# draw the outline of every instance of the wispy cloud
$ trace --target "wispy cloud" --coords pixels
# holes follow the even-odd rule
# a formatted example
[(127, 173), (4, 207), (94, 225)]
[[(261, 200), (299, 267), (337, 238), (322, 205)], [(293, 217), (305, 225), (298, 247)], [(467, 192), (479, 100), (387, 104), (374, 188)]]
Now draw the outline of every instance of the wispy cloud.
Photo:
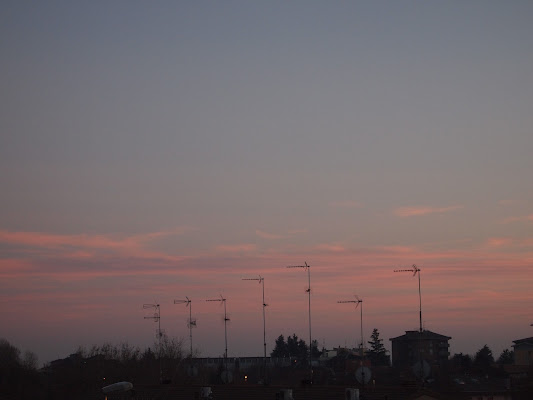
[(290, 235), (296, 235), (309, 233), (307, 229), (291, 229), (293, 230), (289, 230), (288, 233)]
[(269, 233), (264, 231), (258, 230), (256, 230), (255, 233), (258, 237), (265, 239), (272, 240), (282, 239), (285, 238), (285, 237), (286, 236), (277, 234)]
[(6, 253), (13, 257), (29, 259), (50, 258), (58, 257), (62, 259), (66, 259), (82, 261), (105, 257), (109, 258), (118, 257), (133, 257), (141, 259), (174, 259), (176, 258), (150, 248), (157, 240), (184, 233), (186, 228), (169, 231), (153, 232), (129, 236), (125, 235), (81, 234), (68, 235), (37, 232), (15, 232), (0, 230), (0, 242), (6, 245)]
[(363, 204), (359, 202), (348, 200), (346, 201), (334, 201), (329, 203), (330, 208), (331, 207), (338, 208), (360, 208), (364, 205)]
[(511, 238), (505, 237), (495, 237), (493, 238), (489, 238), (487, 242), (488, 246), (491, 247), (505, 247), (509, 246), (513, 244), (513, 240)]
[(499, 201), (498, 200), (498, 204), (502, 206), (513, 206), (519, 203), (519, 201), (510, 199), (503, 199)]
[(509, 223), (518, 222), (533, 222), (533, 214), (529, 214), (531, 215), (515, 216), (509, 217), (502, 220), (501, 222), (505, 224)]
[(317, 249), (322, 251), (335, 252), (342, 252), (346, 250), (345, 247), (339, 244), (334, 244), (325, 243), (317, 245)]
[(406, 207), (401, 207), (394, 210), (394, 214), (399, 217), (403, 217), (422, 216), (432, 214), (440, 214), (449, 212), (457, 210), (464, 207), (461, 205), (456, 205), (452, 206), (444, 207), (424, 206)]
[(255, 232), (256, 236), (257, 236), (263, 239), (272, 240), (286, 239), (287, 238), (307, 233), (307, 230), (303, 229), (296, 229), (290, 230), (285, 234), (274, 233), (268, 232), (258, 229)]
[(245, 244), (226, 245), (222, 245), (216, 246), (216, 250), (218, 251), (232, 253), (253, 252), (258, 248), (255, 244), (243, 243)]
[(25, 245), (35, 247), (47, 247), (58, 248), (63, 247), (119, 249), (129, 249), (138, 247), (142, 244), (164, 237), (183, 234), (186, 229), (177, 229), (170, 231), (152, 232), (144, 234), (128, 236), (79, 234), (71, 235), (64, 235), (36, 232), (13, 232), (4, 230), (0, 230), (0, 242), (14, 244)]

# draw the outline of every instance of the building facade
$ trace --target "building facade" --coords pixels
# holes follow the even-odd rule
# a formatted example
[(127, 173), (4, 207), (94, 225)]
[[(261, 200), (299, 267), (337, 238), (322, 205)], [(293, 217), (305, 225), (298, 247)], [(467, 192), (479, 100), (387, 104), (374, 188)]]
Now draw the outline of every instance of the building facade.
[(450, 337), (439, 334), (426, 330), (422, 331), (407, 331), (404, 335), (389, 339), (392, 343), (392, 365), (396, 367), (411, 367), (422, 359), (432, 365), (444, 366), (446, 363), (450, 354), (449, 351), (449, 343)]
[(525, 365), (529, 366), (533, 365), (533, 337), (522, 339), (513, 341), (514, 355), (514, 360), (515, 365)]

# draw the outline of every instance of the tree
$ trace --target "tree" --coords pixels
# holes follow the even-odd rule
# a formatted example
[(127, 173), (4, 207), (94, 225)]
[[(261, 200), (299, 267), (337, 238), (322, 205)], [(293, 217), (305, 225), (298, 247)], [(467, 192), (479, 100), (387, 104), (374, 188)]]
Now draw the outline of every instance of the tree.
[(513, 364), (514, 362), (514, 351), (511, 351), (507, 349), (503, 350), (499, 357), (497, 361), (497, 363), (501, 365), (506, 364)]
[(276, 339), (275, 343), (275, 347), (271, 353), (271, 357), (276, 358), (280, 358), (287, 357), (288, 355), (288, 351), (286, 343), (283, 335), (281, 335)]
[(464, 370), (468, 370), (471, 368), (472, 364), (472, 358), (470, 355), (461, 353), (457, 353), (455, 354), (454, 354), (451, 360), (452, 361), (452, 365), (456, 368)]
[(383, 339), (379, 339), (379, 332), (377, 328), (374, 328), (371, 335), (371, 339), (368, 343), (370, 346), (370, 350), (368, 351), (368, 355), (371, 361), (372, 365), (381, 366), (387, 365), (386, 366), (390, 365), (390, 360), (386, 350), (383, 344)]
[(7, 368), (5, 369), (14, 368), (20, 366), (20, 350), (16, 347), (12, 345), (5, 339), (0, 339), (0, 366)]
[(182, 348), (183, 340), (175, 337), (169, 338), (167, 334), (163, 333), (162, 332), (160, 344), (160, 349), (159, 347), (159, 343), (157, 340), (154, 345), (155, 345), (156, 349), (160, 350), (160, 357), (168, 359), (178, 360), (182, 358)]
[(318, 344), (317, 340), (313, 340), (312, 345), (311, 351), (312, 353), (312, 358), (317, 359), (315, 358), (319, 358), (322, 354), (323, 352), (318, 349)]
[(298, 338), (296, 334), (291, 335), (293, 336), (288, 336), (286, 342), (282, 334), (277, 338), (275, 342), (275, 348), (271, 353), (271, 357), (288, 357), (297, 358), (301, 360), (307, 360), (308, 356), (308, 352), (309, 348), (304, 340)]
[(485, 344), (482, 348), (477, 351), (474, 358), (474, 365), (478, 367), (485, 368), (492, 366), (490, 365), (494, 363), (494, 358), (491, 349)]
[(38, 359), (37, 355), (33, 352), (29, 351), (25, 351), (24, 354), (22, 361), (22, 366), (28, 370), (33, 370), (33, 371), (37, 370), (38, 360)]

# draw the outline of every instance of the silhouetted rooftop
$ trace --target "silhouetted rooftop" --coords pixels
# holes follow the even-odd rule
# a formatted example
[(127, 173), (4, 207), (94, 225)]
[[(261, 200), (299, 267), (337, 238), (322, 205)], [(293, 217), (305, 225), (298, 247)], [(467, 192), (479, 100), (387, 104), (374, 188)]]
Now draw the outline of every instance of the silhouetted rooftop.
[[(401, 341), (408, 340), (406, 341), (416, 340), (420, 339), (420, 331), (407, 331), (404, 335), (388, 339), (391, 341), (397, 341), (395, 340)], [(438, 334), (428, 330), (424, 330), (422, 333), (422, 339), (429, 340), (441, 340), (446, 341), (452, 339), (452, 338), (444, 335)]]

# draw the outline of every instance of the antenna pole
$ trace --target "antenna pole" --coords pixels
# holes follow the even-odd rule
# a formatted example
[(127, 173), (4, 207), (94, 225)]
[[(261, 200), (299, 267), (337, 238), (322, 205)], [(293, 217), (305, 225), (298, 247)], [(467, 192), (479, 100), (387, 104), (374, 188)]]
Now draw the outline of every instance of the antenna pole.
[(420, 279), (421, 271), (414, 263), (411, 269), (406, 269), (396, 270), (393, 272), (412, 272), (413, 276), (418, 275), (418, 280), (419, 302), (419, 341), (418, 345), (419, 349), (419, 357), (420, 377), (423, 386), (424, 378), (423, 366), (422, 347), (423, 326), (422, 323), (422, 315), (421, 292), (421, 283)]
[(221, 294), (219, 299), (211, 299), (205, 300), (209, 302), (216, 301), (222, 302), (224, 306), (224, 319), (225, 347), (224, 358), (226, 370), (227, 370), (227, 357), (228, 353), (227, 342), (227, 321), (229, 321), (229, 318), (227, 317), (226, 306), (226, 298), (224, 298)]
[(310, 364), (311, 366), (312, 356), (312, 346), (313, 346), (311, 330), (311, 292), (310, 273), (310, 269), (306, 262), (305, 264), (307, 266), (308, 278), (308, 304), (309, 324), (309, 347), (310, 357), (309, 355)]
[(264, 279), (265, 278), (261, 278), (262, 288), (262, 302), (263, 308), (262, 306), (263, 316), (263, 331), (264, 351), (264, 363), (266, 367), (266, 322), (265, 309), (267, 305), (266, 306), (265, 300)]
[(361, 357), (363, 361), (364, 359), (364, 348), (363, 329), (363, 302), (361, 299), (360, 305), (361, 303), (361, 308), (360, 312), (361, 316)]
[(224, 317), (225, 343), (225, 352), (224, 356), (226, 360), (228, 356), (227, 339), (227, 317), (226, 306), (226, 302), (225, 300), (223, 301), (224, 307)]
[(306, 291), (307, 291), (308, 295), (308, 300), (309, 328), (309, 363), (311, 371), (311, 375), (312, 373), (312, 361), (311, 363), (312, 355), (312, 350), (313, 342), (312, 344), (311, 323), (311, 295), (310, 272), (310, 265), (308, 265), (305, 261), (303, 265), (291, 266), (287, 266), (287, 268), (303, 268), (307, 270), (308, 274), (308, 287)]
[(263, 361), (264, 367), (264, 382), (266, 385), (266, 324), (265, 309), (268, 305), (265, 302), (264, 278), (259, 275), (259, 277), (257, 278), (244, 278), (241, 280), (258, 281), (261, 285), (262, 283), (262, 300), (263, 322), (263, 335), (264, 357)]
[(192, 360), (193, 354), (193, 349), (192, 330), (193, 325), (192, 318), (192, 302), (189, 302), (190, 307), (189, 308), (189, 322), (190, 340), (190, 356)]
[(174, 300), (174, 304), (185, 304), (188, 308), (189, 306), (189, 319), (188, 323), (190, 340), (190, 357), (192, 360), (193, 356), (193, 347), (192, 330), (196, 325), (196, 320), (192, 320), (192, 300), (190, 300), (186, 295), (186, 300)]
[[(336, 303), (355, 303), (356, 305), (356, 310), (359, 305), (360, 305), (360, 335), (361, 341), (360, 345), (361, 367), (364, 367), (364, 349), (363, 326), (363, 301), (364, 300), (360, 299), (357, 295), (355, 296), (356, 300), (353, 300), (339, 301)], [(362, 386), (364, 390), (365, 373), (363, 368), (362, 370)]]
[(153, 316), (145, 316), (144, 319), (152, 319), (155, 321), (153, 322), (158, 322), (157, 337), (158, 335), (158, 348), (159, 346), (158, 355), (159, 359), (160, 379), (160, 383), (162, 383), (162, 371), (161, 348), (161, 339), (162, 335), (160, 321), (160, 305), (158, 304), (143, 304), (143, 309), (148, 309), (153, 308), (155, 311)]
[(422, 312), (421, 295), (420, 268), (419, 268), (414, 264), (413, 264), (411, 269), (406, 269), (394, 270), (394, 272), (412, 272), (413, 276), (418, 275), (418, 281), (419, 301), (419, 330), (422, 334), (423, 330), (422, 321)]
[[(418, 276), (419, 302), (419, 326), (420, 332), (423, 332), (422, 319), (422, 314), (421, 295), (421, 284), (420, 269), (418, 269)], [(413, 266), (414, 268), (418, 268), (414, 265)]]

